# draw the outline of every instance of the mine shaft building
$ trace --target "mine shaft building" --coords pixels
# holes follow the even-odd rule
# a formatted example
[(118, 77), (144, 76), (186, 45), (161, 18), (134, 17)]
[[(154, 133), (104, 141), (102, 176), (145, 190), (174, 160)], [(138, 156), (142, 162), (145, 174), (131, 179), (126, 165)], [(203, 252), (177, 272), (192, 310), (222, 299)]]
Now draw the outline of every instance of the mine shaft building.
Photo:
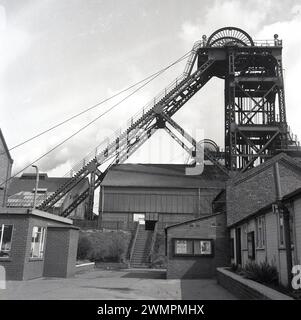
[(145, 224), (146, 229), (153, 229), (156, 223), (160, 230), (170, 225), (188, 220), (195, 219), (212, 213), (212, 201), (225, 187), (225, 183), (227, 179), (227, 175), (217, 167), (213, 165), (205, 165), (204, 171), (201, 175), (193, 176), (185, 175), (185, 171), (186, 165), (178, 164), (122, 164), (113, 166), (109, 171), (101, 185), (99, 209), (99, 226), (103, 228), (133, 230), (135, 227), (135, 223), (142, 220)]

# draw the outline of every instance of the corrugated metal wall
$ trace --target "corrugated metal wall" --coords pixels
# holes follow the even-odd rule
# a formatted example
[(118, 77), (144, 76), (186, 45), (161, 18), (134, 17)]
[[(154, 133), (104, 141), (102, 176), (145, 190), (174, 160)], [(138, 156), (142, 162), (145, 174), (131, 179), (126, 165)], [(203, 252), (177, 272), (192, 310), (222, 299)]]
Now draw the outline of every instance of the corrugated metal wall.
[(161, 189), (163, 190), (137, 190), (139, 189), (131, 190), (117, 190), (107, 189), (104, 193), (104, 198), (103, 205), (100, 205), (104, 212), (117, 212), (142, 213), (146, 212), (165, 213), (198, 214), (208, 214), (212, 212), (211, 204), (213, 199), (220, 190), (197, 189), (181, 190)]

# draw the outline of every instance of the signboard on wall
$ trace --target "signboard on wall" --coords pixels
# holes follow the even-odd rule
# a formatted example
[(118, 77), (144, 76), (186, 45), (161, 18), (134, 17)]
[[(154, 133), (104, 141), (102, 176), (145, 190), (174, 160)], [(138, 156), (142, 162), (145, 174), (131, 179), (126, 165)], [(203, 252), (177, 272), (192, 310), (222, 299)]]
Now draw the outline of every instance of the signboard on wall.
[(211, 241), (209, 240), (201, 240), (200, 243), (200, 254), (209, 255), (213, 254), (212, 253), (212, 250)]
[(176, 240), (176, 241), (175, 245), (176, 243), (175, 249), (176, 247), (175, 253), (178, 254), (186, 254), (187, 252), (187, 241), (185, 240)]

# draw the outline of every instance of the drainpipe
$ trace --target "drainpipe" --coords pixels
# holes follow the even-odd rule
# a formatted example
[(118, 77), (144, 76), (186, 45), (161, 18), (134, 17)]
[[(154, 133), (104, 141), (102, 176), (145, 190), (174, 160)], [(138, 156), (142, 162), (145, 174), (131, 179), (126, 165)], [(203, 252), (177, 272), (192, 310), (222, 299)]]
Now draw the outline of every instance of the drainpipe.
[(279, 166), (277, 162), (274, 165), (274, 175), (276, 191), (276, 202), (278, 207), (278, 211), (283, 213), (283, 217), (284, 231), (285, 241), (286, 257), (287, 265), (287, 269), (288, 287), (291, 288), (292, 275), (291, 270), (292, 272), (292, 257), (291, 246), (290, 225), (290, 214), (289, 210), (283, 202), (282, 199), (282, 194), (280, 178), (279, 170)]
[(33, 166), (36, 170), (36, 180), (35, 189), (34, 196), (33, 205), (33, 209), (37, 208), (36, 207), (36, 204), (37, 192), (39, 181), (39, 170), (37, 166), (36, 165), (32, 165), (32, 168)]

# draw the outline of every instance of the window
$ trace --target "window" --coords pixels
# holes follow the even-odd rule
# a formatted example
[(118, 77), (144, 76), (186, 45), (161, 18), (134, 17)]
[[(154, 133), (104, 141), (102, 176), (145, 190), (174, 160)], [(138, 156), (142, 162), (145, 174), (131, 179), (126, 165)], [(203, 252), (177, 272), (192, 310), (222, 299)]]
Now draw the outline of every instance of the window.
[(250, 232), (249, 231), (247, 235), (248, 251), (248, 257), (249, 259), (254, 260), (255, 258), (255, 242), (254, 231)]
[(230, 241), (230, 258), (233, 259), (234, 259), (235, 252), (234, 239), (235, 238), (231, 238)]
[(0, 258), (4, 258), (9, 257), (11, 249), (13, 227), (13, 225), (2, 224), (1, 226), (0, 224)]
[(264, 248), (265, 246), (265, 220), (264, 216), (261, 216), (257, 218), (256, 223), (257, 231), (256, 229), (256, 233), (257, 239), (256, 237), (257, 243), (257, 248)]
[(174, 239), (174, 255), (178, 255), (199, 256), (211, 256), (213, 253), (213, 247), (212, 240), (210, 239)]
[[(285, 238), (284, 221), (283, 212), (280, 212), (279, 215), (279, 243), (281, 247), (285, 246)], [(293, 246), (294, 242), (294, 226), (293, 215), (291, 211), (290, 213), (290, 237), (291, 243)]]
[(36, 227), (33, 227), (32, 237), (31, 246), (30, 257), (33, 258), (43, 258), (44, 252), (45, 232), (46, 229), (44, 227), (40, 227), (34, 226)]
[(248, 224), (244, 224), (242, 228), (242, 248), (243, 250), (247, 250), (247, 238), (248, 228)]

